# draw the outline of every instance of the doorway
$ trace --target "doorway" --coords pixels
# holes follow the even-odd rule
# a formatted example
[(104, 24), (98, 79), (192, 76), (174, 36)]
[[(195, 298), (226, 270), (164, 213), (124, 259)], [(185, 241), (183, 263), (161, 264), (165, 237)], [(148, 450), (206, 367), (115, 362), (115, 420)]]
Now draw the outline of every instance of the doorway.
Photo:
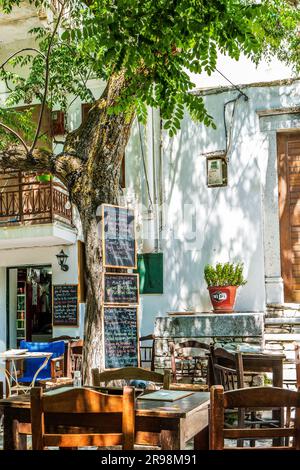
[(279, 213), (280, 219), (280, 239), (281, 273), (284, 284), (284, 302), (300, 302), (300, 132), (294, 133), (277, 133), (278, 168)]
[(14, 348), (19, 347), (22, 340), (37, 342), (48, 342), (52, 337), (52, 271), (51, 266), (27, 266), (25, 267), (15, 267), (7, 268), (7, 290), (8, 294), (7, 311), (8, 334), (7, 336), (8, 348)]

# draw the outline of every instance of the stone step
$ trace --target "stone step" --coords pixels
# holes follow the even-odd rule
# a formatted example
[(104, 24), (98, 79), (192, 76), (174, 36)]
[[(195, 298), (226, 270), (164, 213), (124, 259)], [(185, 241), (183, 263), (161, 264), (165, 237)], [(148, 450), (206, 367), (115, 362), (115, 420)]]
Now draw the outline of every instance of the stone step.
[(265, 316), (265, 321), (267, 318), (282, 317), (287, 318), (296, 317), (294, 318), (300, 317), (300, 304), (269, 304), (266, 309)]
[(300, 334), (284, 334), (286, 333), (281, 334), (275, 333), (276, 334), (270, 333), (265, 333), (264, 338), (266, 343), (267, 341), (282, 342), (280, 341), (289, 342), (300, 342)]
[(289, 318), (281, 317), (270, 317), (272, 318), (266, 317), (265, 320), (265, 327), (270, 325), (274, 326), (273, 325), (277, 326), (278, 325), (300, 325), (300, 314), (299, 317), (287, 317)]

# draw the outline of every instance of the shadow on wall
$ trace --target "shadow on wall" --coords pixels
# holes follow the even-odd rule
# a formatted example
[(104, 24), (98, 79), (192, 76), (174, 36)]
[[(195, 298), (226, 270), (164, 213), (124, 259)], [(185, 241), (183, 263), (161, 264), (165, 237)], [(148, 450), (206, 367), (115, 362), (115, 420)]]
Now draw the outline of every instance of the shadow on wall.
[[(248, 104), (240, 101), (237, 107), (228, 167), (228, 186), (221, 188), (206, 188), (206, 160), (201, 153), (225, 149), (224, 125), (219, 119), (217, 130), (209, 129), (191, 122), (187, 115), (184, 119), (180, 133), (170, 143), (166, 150), (168, 165), (165, 169), (167, 192), (166, 216), (164, 244), (166, 281), (165, 290), (170, 310), (175, 310), (192, 307), (206, 311), (212, 310), (203, 274), (205, 264), (228, 261), (242, 261), (245, 266), (245, 276), (249, 281), (238, 293), (236, 309), (244, 311), (255, 311), (263, 309), (265, 296), (262, 227), (262, 195), (257, 150), (260, 138), (257, 129), (258, 124), (249, 111)], [(220, 117), (224, 102), (218, 97), (210, 97), (213, 103), (213, 111)], [(215, 99), (220, 100), (219, 107), (215, 104)], [(209, 100), (208, 105), (211, 113)]]

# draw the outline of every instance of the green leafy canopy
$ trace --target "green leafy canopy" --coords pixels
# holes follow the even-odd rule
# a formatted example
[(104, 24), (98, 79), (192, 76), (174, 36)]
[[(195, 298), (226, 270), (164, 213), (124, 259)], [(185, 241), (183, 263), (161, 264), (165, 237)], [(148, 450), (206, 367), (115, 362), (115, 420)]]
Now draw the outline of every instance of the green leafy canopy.
[[(195, 87), (189, 73), (200, 73), (205, 71), (209, 74), (216, 69), (218, 51), (238, 60), (242, 52), (256, 63), (264, 57), (270, 57), (275, 54), (287, 62), (292, 62), (298, 67), (299, 36), (298, 32), (299, 10), (283, 0), (264, 0), (260, 2), (241, 0), (93, 0), (83, 3), (77, 0), (66, 1), (62, 23), (53, 41), (50, 59), (49, 91), (47, 101), (51, 109), (55, 104), (64, 110), (69, 105), (67, 95), (78, 96), (85, 101), (94, 99), (87, 85), (89, 78), (94, 77), (106, 80), (113, 74), (122, 72), (126, 78), (126, 88), (111, 110), (112, 114), (134, 109), (141, 121), (146, 121), (146, 105), (160, 108), (165, 127), (171, 136), (177, 133), (186, 108), (194, 120), (213, 126), (213, 119), (207, 112), (202, 98), (190, 92)], [(19, 55), (10, 61), (9, 66), (1, 70), (0, 77), (10, 83), (13, 90), (7, 103), (11, 106), (21, 101), (30, 102), (35, 99), (41, 100), (45, 78), (45, 61), (41, 55), (30, 52)], [(42, 52), (46, 54), (51, 35), (51, 25), (47, 28), (39, 28), (32, 31)], [(0, 0), (0, 11), (6, 13), (11, 11), (12, 6), (21, 6), (19, 0)], [(20, 67), (30, 68), (27, 76), (20, 76)], [(49, 2), (35, 0), (34, 4), (38, 8)]]

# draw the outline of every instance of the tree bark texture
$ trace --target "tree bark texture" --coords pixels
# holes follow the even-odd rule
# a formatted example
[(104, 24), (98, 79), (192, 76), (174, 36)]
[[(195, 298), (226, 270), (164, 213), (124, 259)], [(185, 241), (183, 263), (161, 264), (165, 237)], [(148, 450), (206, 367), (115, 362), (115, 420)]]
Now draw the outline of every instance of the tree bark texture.
[(100, 231), (97, 214), (98, 207), (104, 203), (117, 204), (119, 192), (119, 183), (121, 163), (124, 156), (135, 111), (113, 115), (109, 113), (109, 108), (115, 105), (121, 94), (126, 88), (126, 81), (122, 73), (111, 77), (101, 98), (95, 102), (89, 113), (86, 121), (76, 130), (67, 135), (63, 152), (56, 156), (43, 149), (35, 149), (31, 154), (27, 154), (22, 146), (14, 146), (0, 153), (0, 167), (28, 171), (44, 170), (56, 175), (68, 188), (71, 201), (77, 206), (82, 224), (85, 244), (86, 264), (87, 301), (85, 319), (84, 356), (83, 360), (84, 368), (83, 374), (84, 383), (91, 384), (91, 369), (97, 367), (104, 369), (103, 344), (103, 337), (101, 311), (103, 300), (102, 284), (101, 280), (103, 271)]

